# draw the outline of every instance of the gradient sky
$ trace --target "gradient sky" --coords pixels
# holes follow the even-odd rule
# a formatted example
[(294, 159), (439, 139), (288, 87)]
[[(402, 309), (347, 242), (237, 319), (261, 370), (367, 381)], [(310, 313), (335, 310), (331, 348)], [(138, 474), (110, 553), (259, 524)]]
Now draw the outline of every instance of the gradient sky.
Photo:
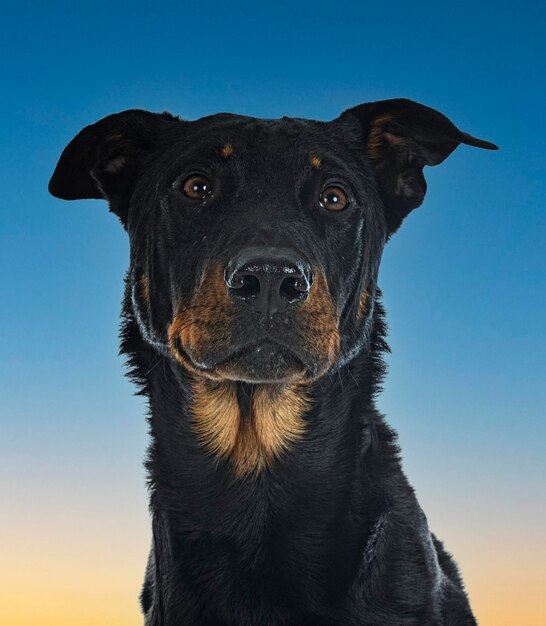
[(0, 310), (0, 410), (0, 623), (11, 626), (128, 626), (141, 623), (137, 603), (150, 537), (142, 462), (146, 444), (143, 400), (134, 398), (117, 353), (118, 314), (129, 247), (123, 230), (102, 201), (63, 202), (47, 196), (47, 181), (64, 146), (80, 128), (112, 112), (134, 107), (171, 111), (191, 119), (221, 110), (262, 117), (293, 116), (330, 119), (359, 102), (394, 97), (408, 97), (439, 109), (464, 130), (500, 145), (496, 154), (461, 146), (441, 167), (427, 170), (429, 190), (425, 204), (411, 215), (386, 249), (380, 276), (390, 323), (390, 371), (380, 405), (400, 434), (404, 466), (435, 531), (457, 555), (480, 626), (544, 626), (546, 577), (545, 435), (546, 209), (544, 112), (546, 107), (544, 3), (454, 2), (377, 2), (281, 3), (134, 3), (16, 2), (3, 9), (1, 126), (2, 182), (0, 255), (4, 298)]

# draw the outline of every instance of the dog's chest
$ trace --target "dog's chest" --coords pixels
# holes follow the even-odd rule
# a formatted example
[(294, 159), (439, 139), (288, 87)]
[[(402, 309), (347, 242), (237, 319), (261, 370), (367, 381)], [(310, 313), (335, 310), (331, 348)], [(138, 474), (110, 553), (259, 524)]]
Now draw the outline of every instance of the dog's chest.
[[(265, 478), (242, 490), (236, 489), (231, 493), (217, 494), (212, 500), (210, 492), (205, 498), (209, 505), (207, 514), (195, 499), (191, 502), (184, 496), (187, 507), (173, 511), (165, 521), (169, 529), (162, 537), (171, 537), (171, 566), (176, 572), (177, 595), (184, 597), (194, 592), (207, 612), (225, 616), (233, 606), (251, 616), (262, 615), (265, 623), (283, 623), (285, 617), (304, 624), (303, 615), (307, 610), (311, 613), (341, 597), (346, 590), (357, 567), (353, 538), (343, 520), (336, 519), (331, 501), (329, 506), (321, 499), (303, 502), (301, 495)], [(210, 508), (210, 502), (215, 502), (215, 508)]]

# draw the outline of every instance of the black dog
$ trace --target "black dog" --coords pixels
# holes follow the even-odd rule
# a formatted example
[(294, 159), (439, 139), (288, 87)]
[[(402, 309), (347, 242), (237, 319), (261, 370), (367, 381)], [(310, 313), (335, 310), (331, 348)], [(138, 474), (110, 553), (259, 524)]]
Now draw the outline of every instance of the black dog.
[(265, 120), (224, 113), (188, 122), (171, 115), (132, 110), (110, 116), (82, 130), (65, 149), (50, 182), (50, 193), (62, 199), (106, 198), (130, 235), (131, 255), (123, 309), (122, 350), (128, 356), (132, 376), (149, 399), (151, 443), (147, 465), (150, 479), (153, 540), (141, 600), (146, 625), (206, 624), (231, 626), (322, 625), (395, 626), (475, 626), (456, 565), (427, 527), (427, 521), (401, 468), (395, 436), (373, 404), (384, 373), (385, 324), (376, 277), (384, 244), (410, 211), (422, 203), (426, 189), (423, 166), (440, 164), (460, 143), (495, 150), (496, 146), (459, 131), (445, 116), (430, 108), (402, 99), (364, 104), (348, 110), (330, 123), (292, 118)]

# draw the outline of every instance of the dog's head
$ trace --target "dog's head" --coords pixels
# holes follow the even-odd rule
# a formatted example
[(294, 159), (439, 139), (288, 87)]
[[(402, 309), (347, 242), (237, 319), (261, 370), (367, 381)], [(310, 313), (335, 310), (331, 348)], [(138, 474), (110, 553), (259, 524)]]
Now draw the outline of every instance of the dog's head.
[(423, 166), (440, 164), (460, 143), (493, 150), (497, 147), (460, 131), (440, 112), (407, 100), (390, 100), (360, 105), (327, 122), (290, 118), (270, 120), (223, 114), (186, 122), (170, 115), (131, 110), (111, 115), (84, 129), (66, 147), (50, 182), (50, 193), (63, 199), (106, 198), (129, 233), (131, 245), (130, 287), (134, 312), (144, 338), (194, 372), (208, 379), (256, 382), (311, 381), (347, 361), (364, 342), (370, 325), (378, 267), (384, 243), (411, 210), (422, 204), (426, 189)]

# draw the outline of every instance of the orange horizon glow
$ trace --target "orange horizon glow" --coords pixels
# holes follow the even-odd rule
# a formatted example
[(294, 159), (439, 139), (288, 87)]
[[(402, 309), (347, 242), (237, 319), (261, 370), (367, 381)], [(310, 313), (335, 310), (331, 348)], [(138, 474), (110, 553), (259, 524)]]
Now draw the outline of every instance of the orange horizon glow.
[[(139, 610), (138, 597), (143, 578), (150, 536), (145, 507), (138, 514), (136, 501), (133, 507), (110, 517), (79, 512), (70, 519), (70, 530), (56, 519), (57, 512), (50, 510), (43, 513), (41, 532), (19, 523), (3, 529), (7, 550), (3, 555), (3, 597), (0, 606), (0, 624), (8, 626), (132, 626), (144, 623)], [(544, 610), (545, 552), (539, 541), (540, 529), (520, 537), (508, 527), (495, 528), (485, 537), (482, 531), (466, 532), (460, 528), (443, 534), (447, 548), (455, 554), (461, 568), (474, 612), (481, 626), (544, 626), (546, 614)]]

